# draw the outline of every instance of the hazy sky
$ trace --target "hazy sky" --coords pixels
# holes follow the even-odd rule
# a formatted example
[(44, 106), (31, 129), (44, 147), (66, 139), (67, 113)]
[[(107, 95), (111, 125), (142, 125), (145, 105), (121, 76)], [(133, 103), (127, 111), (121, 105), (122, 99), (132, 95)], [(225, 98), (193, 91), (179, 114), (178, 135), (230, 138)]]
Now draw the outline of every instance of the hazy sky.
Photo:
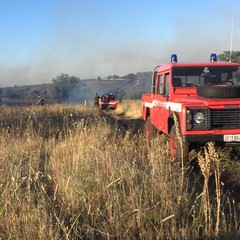
[(232, 50), (240, 52), (240, 0), (173, 0), (169, 1), (157, 0), (23, 0), (2, 0), (0, 4), (0, 26), (1, 30), (0, 45), (0, 87), (19, 85), (25, 85), (47, 83), (51, 82), (53, 78), (63, 73), (74, 75), (82, 79), (89, 78), (104, 77), (114, 74), (121, 76), (131, 73), (150, 71), (157, 65), (169, 61), (171, 53), (177, 53), (179, 61), (208, 61), (210, 53), (214, 52), (218, 54), (230, 49), (232, 40)]

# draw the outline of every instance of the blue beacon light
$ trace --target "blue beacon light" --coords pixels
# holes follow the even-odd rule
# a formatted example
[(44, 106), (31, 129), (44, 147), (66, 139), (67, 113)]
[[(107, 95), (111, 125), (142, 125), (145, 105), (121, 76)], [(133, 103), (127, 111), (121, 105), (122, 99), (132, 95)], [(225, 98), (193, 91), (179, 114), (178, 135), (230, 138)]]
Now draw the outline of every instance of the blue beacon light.
[(217, 55), (214, 53), (213, 52), (210, 56), (210, 62), (216, 62), (217, 60)]
[(173, 63), (177, 63), (177, 54), (172, 54), (171, 57), (171, 62)]

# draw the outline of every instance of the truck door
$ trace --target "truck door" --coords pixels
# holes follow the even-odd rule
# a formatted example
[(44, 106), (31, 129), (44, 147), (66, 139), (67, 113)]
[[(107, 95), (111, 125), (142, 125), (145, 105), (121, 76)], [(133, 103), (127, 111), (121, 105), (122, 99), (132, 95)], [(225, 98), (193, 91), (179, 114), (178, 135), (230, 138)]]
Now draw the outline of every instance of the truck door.
[[(165, 73), (167, 74), (159, 74), (157, 77), (157, 83), (155, 93), (154, 104), (151, 115), (152, 123), (156, 128), (163, 132), (167, 133), (167, 127), (168, 111), (166, 108), (166, 104), (168, 100), (169, 96), (170, 88), (170, 77), (169, 73)], [(164, 87), (164, 91), (160, 91), (162, 87)]]

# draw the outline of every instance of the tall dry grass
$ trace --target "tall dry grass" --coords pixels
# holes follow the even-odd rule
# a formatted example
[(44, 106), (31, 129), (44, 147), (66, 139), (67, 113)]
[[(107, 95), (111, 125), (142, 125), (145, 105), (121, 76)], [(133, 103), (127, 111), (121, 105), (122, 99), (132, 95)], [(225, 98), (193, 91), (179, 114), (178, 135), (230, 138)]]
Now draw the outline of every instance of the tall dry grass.
[(142, 107), (142, 103), (141, 100), (129, 100), (125, 99), (127, 100), (122, 100), (122, 102), (120, 103), (115, 111), (118, 115), (122, 115), (126, 118), (134, 118), (132, 119), (140, 118), (142, 117), (142, 113), (141, 111)]
[[(208, 237), (212, 234), (216, 237), (218, 237), (220, 229), (219, 229), (221, 209), (221, 193), (220, 176), (221, 174), (219, 164), (219, 157), (217, 152), (214, 147), (214, 143), (210, 142), (207, 147), (204, 148), (204, 155), (199, 154), (198, 159), (199, 164), (204, 180), (203, 193), (202, 191), (203, 197), (202, 196), (204, 213), (205, 221), (205, 236), (209, 236)], [(215, 182), (215, 189), (216, 197), (215, 204), (216, 202), (216, 207), (214, 207), (215, 215), (214, 219), (212, 216), (213, 212), (212, 211), (212, 206), (210, 198), (210, 194), (209, 185), (210, 177), (214, 172)], [(214, 222), (213, 224), (213, 219), (215, 220)]]
[[(166, 139), (162, 136), (155, 137), (150, 144), (143, 134), (134, 134), (128, 129), (124, 130), (116, 125), (110, 125), (107, 116), (100, 115), (98, 109), (81, 106), (64, 106), (58, 105), (45, 108), (38, 107), (24, 108), (1, 108), (0, 131), (0, 169), (2, 177), (0, 181), (0, 238), (5, 239), (175, 239), (205, 239), (214, 235), (221, 239), (239, 239), (239, 206), (219, 191), (220, 205), (216, 203), (209, 185), (209, 200), (211, 208), (210, 223), (219, 222), (210, 226), (219, 226), (213, 232), (206, 227), (206, 216), (202, 199), (204, 186), (202, 175), (192, 171), (189, 167), (170, 164), (168, 160), (167, 145)], [(210, 178), (204, 181), (210, 183)]]

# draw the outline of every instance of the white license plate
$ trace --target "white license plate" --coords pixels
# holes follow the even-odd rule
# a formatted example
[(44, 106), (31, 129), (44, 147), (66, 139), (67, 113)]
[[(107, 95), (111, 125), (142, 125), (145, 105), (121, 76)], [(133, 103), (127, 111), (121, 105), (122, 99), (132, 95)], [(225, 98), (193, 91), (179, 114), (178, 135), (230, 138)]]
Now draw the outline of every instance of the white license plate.
[(240, 142), (240, 134), (235, 134), (237, 135), (224, 135), (224, 142)]

